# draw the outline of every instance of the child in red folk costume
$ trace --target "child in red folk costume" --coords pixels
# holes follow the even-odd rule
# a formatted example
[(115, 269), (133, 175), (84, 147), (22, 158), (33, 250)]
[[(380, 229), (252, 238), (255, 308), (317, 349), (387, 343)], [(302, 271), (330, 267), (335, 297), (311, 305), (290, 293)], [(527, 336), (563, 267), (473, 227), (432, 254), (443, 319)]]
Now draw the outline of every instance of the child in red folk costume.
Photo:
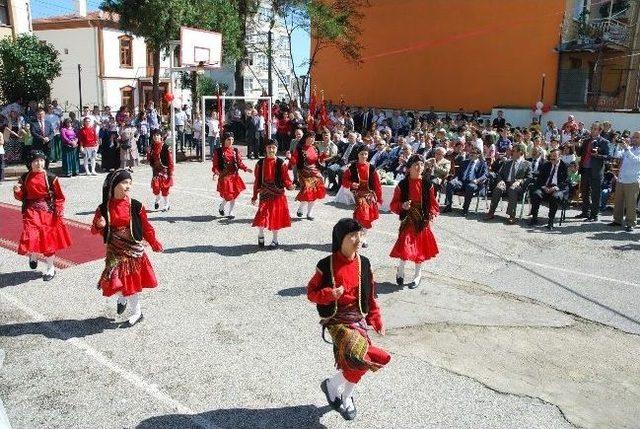
[(51, 281), (56, 273), (54, 266), (54, 254), (59, 250), (65, 249), (71, 245), (70, 235), (63, 220), (65, 197), (62, 191), (59, 181), (56, 176), (46, 171), (45, 166), (46, 155), (41, 151), (35, 150), (29, 154), (29, 172), (23, 174), (13, 189), (15, 198), (22, 201), (23, 225), (23, 230), (18, 248), (18, 255), (28, 255), (30, 269), (36, 269), (38, 261), (36, 254), (40, 253), (44, 255), (47, 266), (43, 274), (43, 281)]
[(323, 328), (329, 331), (333, 342), (334, 358), (339, 372), (331, 378), (325, 380), (320, 384), (330, 406), (337, 411), (347, 420), (353, 420), (356, 416), (356, 410), (352, 395), (356, 385), (368, 370), (377, 371), (386, 365), (392, 359), (387, 352), (377, 347), (373, 346), (367, 332), (370, 325), (378, 334), (384, 335), (384, 329), (380, 310), (376, 301), (374, 280), (369, 260), (359, 254), (364, 230), (355, 219), (343, 218), (334, 226), (332, 237), (332, 254), (318, 262), (315, 274), (307, 286), (307, 298), (317, 306)]
[(288, 172), (288, 168), (282, 159), (276, 157), (278, 142), (272, 138), (266, 145), (266, 157), (258, 161), (256, 165), (252, 204), (256, 206), (259, 195), (260, 200), (257, 212), (252, 225), (259, 228), (258, 247), (264, 247), (264, 228), (273, 231), (273, 238), (270, 247), (278, 247), (278, 230), (292, 226), (285, 192), (285, 188), (289, 190), (295, 189)]
[(412, 289), (420, 285), (422, 273), (422, 263), (436, 256), (439, 252), (435, 238), (430, 227), (430, 223), (439, 213), (439, 207), (430, 178), (424, 173), (425, 163), (421, 155), (412, 155), (407, 162), (408, 176), (400, 181), (395, 189), (390, 208), (392, 212), (398, 214), (401, 222), (398, 238), (390, 254), (391, 258), (400, 258), (396, 279), (399, 286), (404, 284), (404, 272), (406, 261), (413, 261), (415, 265), (415, 273), (413, 282), (408, 287)]
[(104, 182), (102, 203), (95, 212), (92, 228), (94, 234), (102, 233), (106, 246), (106, 263), (98, 284), (106, 298), (117, 294), (117, 315), (122, 315), (128, 306), (131, 312), (124, 327), (130, 327), (143, 319), (139, 296), (143, 288), (155, 288), (157, 284), (156, 276), (142, 244), (144, 238), (155, 252), (161, 252), (163, 248), (156, 238), (154, 229), (148, 221), (146, 211), (140, 202), (129, 197), (132, 181), (130, 172), (120, 169), (109, 174)]
[[(358, 160), (351, 163), (350, 167), (344, 172), (342, 180), (342, 186), (351, 190), (354, 196), (356, 204), (353, 217), (366, 229), (371, 229), (373, 221), (379, 219), (379, 206), (383, 203), (382, 194), (382, 189), (379, 176), (374, 166), (367, 162), (369, 154), (366, 146), (362, 145), (355, 148), (358, 156)], [(363, 240), (362, 247), (367, 248), (367, 242)]]
[(324, 158), (325, 154), (319, 154), (318, 150), (314, 144), (315, 136), (312, 132), (305, 131), (302, 138), (296, 147), (291, 157), (289, 165), (289, 169), (297, 168), (298, 176), (298, 180), (301, 188), (296, 198), (300, 203), (297, 213), (297, 217), (303, 217), (305, 205), (307, 209), (307, 219), (313, 220), (313, 208), (317, 200), (323, 199), (326, 195), (326, 191), (324, 185), (324, 179), (320, 173), (319, 164)]
[(220, 216), (225, 216), (225, 207), (227, 203), (229, 204), (228, 217), (233, 219), (233, 209), (238, 195), (247, 188), (239, 174), (239, 168), (246, 172), (252, 173), (253, 171), (244, 164), (237, 148), (233, 148), (234, 138), (233, 132), (225, 132), (223, 135), (223, 143), (222, 147), (217, 148), (213, 155), (213, 164), (212, 169), (214, 182), (219, 175), (217, 190), (222, 198), (222, 201), (219, 207), (219, 212)]
[(160, 206), (160, 200), (162, 194), (163, 204), (162, 211), (168, 211), (170, 207), (168, 198), (170, 189), (173, 184), (173, 180), (174, 164), (171, 152), (168, 145), (164, 144), (161, 131), (156, 129), (151, 132), (151, 141), (152, 143), (149, 154), (149, 162), (152, 168), (153, 174), (151, 182), (152, 191), (155, 197), (154, 209), (158, 210)]

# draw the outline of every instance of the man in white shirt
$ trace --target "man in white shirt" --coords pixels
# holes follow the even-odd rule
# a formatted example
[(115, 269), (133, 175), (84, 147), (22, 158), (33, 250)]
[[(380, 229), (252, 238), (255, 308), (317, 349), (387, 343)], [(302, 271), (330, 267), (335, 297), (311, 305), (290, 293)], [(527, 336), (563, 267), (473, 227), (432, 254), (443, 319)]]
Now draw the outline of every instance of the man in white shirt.
[(613, 226), (621, 226), (623, 222), (623, 214), (625, 214), (626, 222), (625, 228), (627, 232), (631, 232), (635, 226), (637, 218), (636, 207), (640, 190), (640, 131), (637, 131), (632, 134), (629, 145), (625, 140), (621, 145), (618, 155), (621, 159), (621, 163), (615, 196), (614, 207), (614, 221), (608, 225)]
[(58, 101), (57, 100), (53, 100), (51, 103), (53, 110), (52, 108), (52, 112), (58, 116), (61, 119), (64, 113), (64, 110), (58, 105)]
[(179, 147), (181, 152), (184, 152), (184, 129), (187, 118), (186, 112), (182, 109), (176, 108), (175, 111), (175, 127), (177, 135)]

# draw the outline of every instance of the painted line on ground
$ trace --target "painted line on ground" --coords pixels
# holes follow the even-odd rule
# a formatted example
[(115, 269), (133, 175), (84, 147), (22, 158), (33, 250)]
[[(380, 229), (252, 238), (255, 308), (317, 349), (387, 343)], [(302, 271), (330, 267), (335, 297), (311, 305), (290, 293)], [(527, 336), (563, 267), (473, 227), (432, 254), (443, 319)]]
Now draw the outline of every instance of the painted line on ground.
[[(574, 275), (579, 276), (640, 288), (640, 284), (615, 278), (564, 268), (557, 266), (540, 263), (524, 259), (517, 259), (504, 256), (497, 253), (494, 255), (481, 250), (472, 250), (448, 244), (439, 244), (439, 247), (457, 251), (465, 254), (500, 260), (506, 262), (523, 264), (547, 269)], [(217, 196), (213, 195), (214, 189), (209, 190), (200, 188), (186, 188), (175, 186), (172, 188), (181, 192), (207, 198), (213, 200), (222, 200)], [(375, 233), (396, 238), (397, 234), (374, 229), (368, 233)], [(251, 208), (257, 210), (255, 206), (238, 201), (235, 207), (242, 207)], [(333, 226), (335, 223), (316, 217), (315, 222), (321, 222)], [(209, 193), (204, 193), (192, 192), (195, 190), (201, 190)], [(288, 198), (289, 204), (294, 203)]]
[[(212, 422), (204, 418), (162, 390), (156, 385), (148, 382), (139, 375), (125, 369), (121, 367), (84, 341), (78, 338), (72, 338), (64, 341), (84, 353), (102, 366), (115, 373), (128, 382), (154, 399), (159, 403), (170, 408), (178, 413), (183, 414), (197, 426), (204, 429), (221, 429)], [(50, 322), (44, 316), (13, 295), (5, 291), (0, 291), (0, 296), (16, 308), (26, 314), (34, 321), (40, 323), (45, 323)], [(62, 337), (66, 336), (64, 331), (55, 328), (51, 326), (44, 326), (51, 332)]]

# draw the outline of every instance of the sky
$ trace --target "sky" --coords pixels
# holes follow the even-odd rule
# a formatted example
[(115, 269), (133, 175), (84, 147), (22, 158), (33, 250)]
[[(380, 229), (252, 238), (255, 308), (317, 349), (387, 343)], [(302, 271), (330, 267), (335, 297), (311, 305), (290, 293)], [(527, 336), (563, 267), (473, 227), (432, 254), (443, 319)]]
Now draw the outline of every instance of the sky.
[[(73, 13), (75, 9), (74, 0), (30, 0), (32, 11), (32, 16), (34, 19), (58, 15)], [(310, 47), (310, 39), (308, 34), (302, 30), (294, 32), (292, 39), (293, 51), (293, 61), (296, 67), (297, 74), (301, 74), (306, 73), (307, 68), (299, 65), (308, 59)], [(101, 0), (87, 0), (88, 11), (98, 10)]]

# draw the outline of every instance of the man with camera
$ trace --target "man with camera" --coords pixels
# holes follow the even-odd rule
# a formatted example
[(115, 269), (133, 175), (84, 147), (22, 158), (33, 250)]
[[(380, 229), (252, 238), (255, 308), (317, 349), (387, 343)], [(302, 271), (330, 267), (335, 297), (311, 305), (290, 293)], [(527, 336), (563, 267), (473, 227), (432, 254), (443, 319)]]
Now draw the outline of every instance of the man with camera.
[(601, 189), (604, 173), (604, 166), (610, 155), (610, 142), (601, 136), (602, 126), (599, 122), (595, 122), (591, 125), (590, 132), (590, 136), (582, 140), (581, 144), (577, 149), (577, 153), (580, 157), (581, 190), (582, 202), (582, 212), (575, 217), (577, 218), (586, 218), (587, 221), (597, 221), (599, 210), (601, 193)]

